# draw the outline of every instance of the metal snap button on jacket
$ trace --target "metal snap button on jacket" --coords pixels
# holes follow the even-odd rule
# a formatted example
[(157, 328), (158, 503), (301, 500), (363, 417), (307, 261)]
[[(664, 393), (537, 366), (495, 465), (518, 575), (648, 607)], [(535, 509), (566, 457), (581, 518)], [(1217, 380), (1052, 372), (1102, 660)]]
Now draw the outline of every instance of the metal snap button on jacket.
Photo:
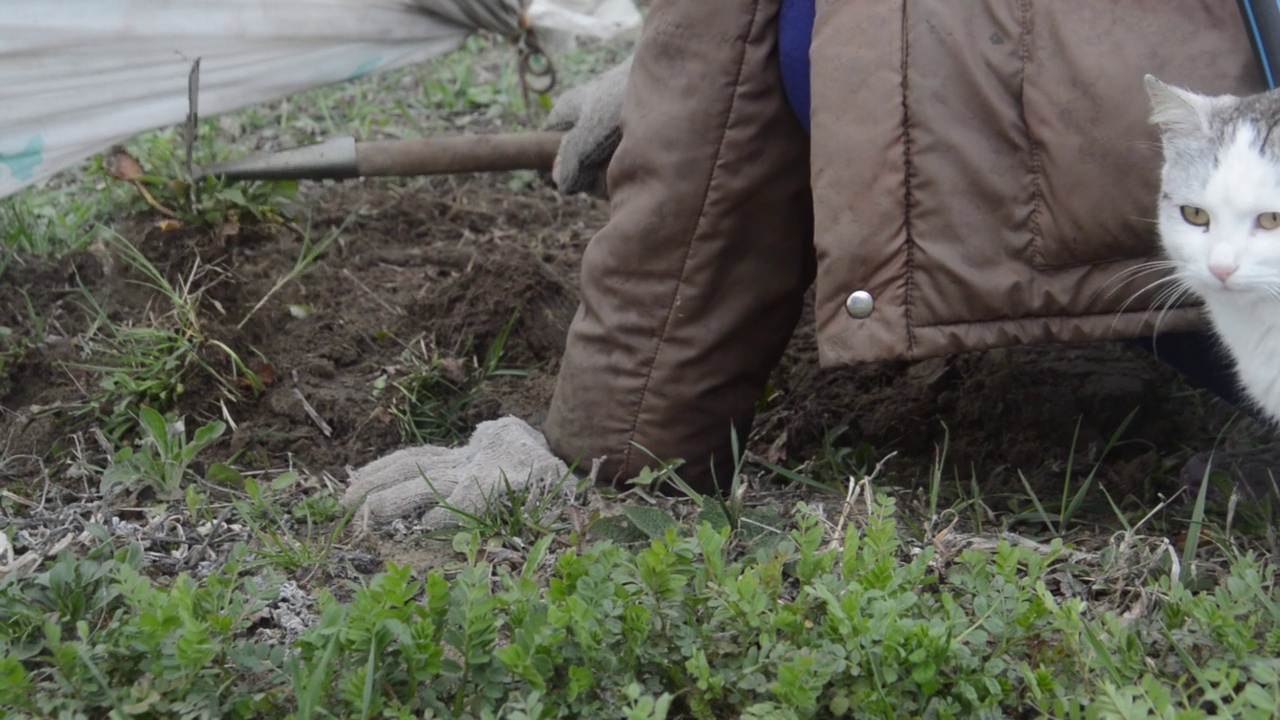
[(858, 319), (863, 319), (868, 317), (872, 312), (874, 308), (874, 298), (870, 293), (864, 290), (859, 290), (850, 294), (846, 300), (845, 305), (846, 312), (853, 318)]

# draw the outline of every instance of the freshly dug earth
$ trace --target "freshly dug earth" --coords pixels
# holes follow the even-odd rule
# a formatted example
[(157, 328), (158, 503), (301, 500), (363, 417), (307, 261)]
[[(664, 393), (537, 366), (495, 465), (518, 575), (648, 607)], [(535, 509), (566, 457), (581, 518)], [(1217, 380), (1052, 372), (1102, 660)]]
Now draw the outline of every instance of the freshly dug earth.
[[(516, 310), (520, 314), (505, 348), (503, 366), (528, 370), (526, 375), (490, 379), (466, 419), (471, 423), (511, 413), (540, 424), (551, 395), (567, 328), (575, 311), (578, 262), (590, 235), (606, 221), (605, 204), (494, 176), (310, 185), (304, 192), (313, 242), (333, 230), (338, 237), (309, 269), (250, 312), (291, 269), (300, 254), (300, 234), (285, 227), (157, 230), (154, 217), (134, 217), (115, 227), (176, 285), (194, 276), (202, 335), (230, 346), (267, 384), (260, 394), (245, 386), (232, 398), (205, 372), (191, 371), (176, 408), (191, 428), (211, 419), (229, 418), (236, 428), (205, 455), (250, 470), (294, 468), (342, 484), (349, 469), (406, 443), (395, 413), (404, 399), (393, 384), (433, 352), (453, 362), (481, 357)], [(1233, 413), (1220, 402), (1185, 387), (1172, 371), (1138, 351), (1118, 345), (1022, 348), (931, 361), (828, 370), (817, 369), (811, 318), (805, 317), (775, 378), (749, 445), (755, 456), (793, 466), (819, 454), (825, 441), (861, 448), (860, 455), (874, 461), (896, 451), (882, 478), (899, 486), (925, 482), (945, 444), (944, 478), (969, 492), (971, 479), (992, 506), (1007, 494), (1025, 494), (1020, 472), (1038, 493), (1057, 494), (1074, 451), (1076, 473), (1087, 472), (1128, 414), (1136, 415), (1100, 473), (1113, 497), (1150, 505), (1171, 488), (1181, 462), (1193, 450), (1206, 448)], [(99, 379), (80, 365), (95, 362), (84, 292), (92, 294), (117, 324), (148, 325), (166, 312), (165, 303), (115, 251), (100, 247), (52, 265), (23, 260), (0, 281), (0, 325), (39, 342), (10, 363), (0, 383), (0, 438), (7, 456), (41, 459), (0, 465), (0, 475), (39, 480), (38, 467), (60, 483), (72, 461), (106, 461), (102, 448), (84, 440), (93, 423), (73, 417)], [(203, 356), (216, 369), (231, 374), (225, 354), (210, 345)]]
[[(241, 228), (233, 235), (203, 228), (161, 233), (150, 218), (136, 218), (116, 228), (177, 286), (196, 272), (202, 336), (225, 343), (257, 371), (267, 385), (259, 395), (246, 385), (233, 402), (208, 373), (193, 372), (176, 408), (193, 426), (228, 414), (236, 427), (228, 442), (239, 463), (255, 470), (293, 465), (310, 472), (340, 475), (344, 466), (357, 465), (402, 444), (392, 410), (400, 397), (392, 384), (415, 364), (405, 353), (463, 359), (484, 351), (515, 310), (521, 312), (504, 354), (504, 364), (530, 370), (526, 378), (493, 383), (489, 397), (477, 404), (475, 422), (500, 413), (535, 414), (549, 396), (566, 329), (576, 306), (574, 266), (591, 230), (602, 221), (602, 210), (589, 200), (560, 198), (550, 191), (511, 192), (500, 179), (436, 180), (402, 184), (350, 184), (317, 188), (304, 202), (312, 208), (308, 234), (314, 243), (333, 230), (339, 234), (310, 270), (278, 291), (251, 316), (250, 311), (294, 265), (301, 251), (301, 234), (283, 227)], [(28, 297), (51, 340), (16, 362), (4, 387), (0, 435), (9, 439), (8, 453), (45, 456), (79, 428), (67, 422), (69, 408), (82, 404), (96, 379), (79, 365), (93, 363), (82, 284), (118, 324), (153, 325), (168, 301), (141, 283), (144, 278), (107, 247), (99, 247), (51, 267), (33, 263), (11, 271), (0, 291), (0, 322), (21, 335), (34, 335), (24, 297)], [(225, 355), (211, 347), (205, 358), (216, 369), (231, 373)], [(306, 409), (307, 403), (330, 428), (328, 435)]]

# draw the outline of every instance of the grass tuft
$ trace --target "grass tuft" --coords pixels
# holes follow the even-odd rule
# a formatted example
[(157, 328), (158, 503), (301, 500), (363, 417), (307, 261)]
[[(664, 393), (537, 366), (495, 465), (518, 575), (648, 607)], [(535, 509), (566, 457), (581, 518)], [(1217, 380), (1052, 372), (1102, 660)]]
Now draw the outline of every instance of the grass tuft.
[(483, 358), (473, 357), (464, 360), (468, 354), (465, 349), (456, 356), (446, 355), (420, 341), (418, 352), (407, 351), (405, 357), (411, 368), (394, 384), (401, 394), (393, 410), (397, 420), (406, 443), (454, 446), (465, 442), (475, 424), (470, 412), (484, 392), (487, 382), (495, 377), (524, 375), (527, 371), (503, 367), (503, 361), (509, 336), (519, 318), (519, 311), (515, 310), (485, 350)]

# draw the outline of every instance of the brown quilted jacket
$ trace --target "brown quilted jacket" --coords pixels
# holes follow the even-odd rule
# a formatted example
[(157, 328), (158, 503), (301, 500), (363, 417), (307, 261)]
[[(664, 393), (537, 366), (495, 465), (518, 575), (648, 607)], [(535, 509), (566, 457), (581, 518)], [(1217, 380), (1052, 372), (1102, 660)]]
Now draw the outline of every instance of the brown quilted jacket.
[[(1204, 93), (1249, 93), (1263, 89), (1235, 3), (1222, 0), (1073, 0), (1056, 2), (1027, 0), (820, 0), (812, 50), (812, 164), (818, 261), (817, 316), (821, 360), (827, 365), (929, 356), (1024, 343), (1118, 339), (1150, 332), (1159, 313), (1150, 311), (1155, 292), (1145, 292), (1124, 306), (1154, 275), (1123, 281), (1122, 272), (1157, 254), (1154, 223), (1160, 153), (1142, 80), (1145, 74)], [(1185, 306), (1161, 317), (1161, 331), (1197, 324), (1198, 310)]]

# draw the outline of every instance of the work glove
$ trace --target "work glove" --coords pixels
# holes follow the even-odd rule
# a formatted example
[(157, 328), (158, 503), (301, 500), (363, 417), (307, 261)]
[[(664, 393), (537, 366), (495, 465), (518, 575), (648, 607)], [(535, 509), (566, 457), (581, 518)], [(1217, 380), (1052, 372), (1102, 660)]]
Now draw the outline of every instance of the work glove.
[(403, 449), (373, 461), (354, 471), (341, 504), (348, 509), (357, 509), (356, 522), (379, 524), (427, 511), (421, 519), (427, 530), (460, 526), (467, 515), (480, 515), (506, 500), (508, 491), (530, 492), (532, 501), (525, 507), (539, 507), (537, 500), (553, 492), (573, 493), (575, 481), (562, 461), (551, 453), (542, 434), (517, 418), (508, 416), (498, 420), (479, 423), (466, 446), (451, 448), (426, 445)]
[(600, 198), (607, 197), (607, 168), (621, 139), (620, 119), (627, 78), (632, 63), (629, 58), (618, 65), (582, 85), (564, 92), (554, 103), (543, 125), (544, 130), (565, 132), (552, 169), (551, 180), (563, 194), (586, 192)]

